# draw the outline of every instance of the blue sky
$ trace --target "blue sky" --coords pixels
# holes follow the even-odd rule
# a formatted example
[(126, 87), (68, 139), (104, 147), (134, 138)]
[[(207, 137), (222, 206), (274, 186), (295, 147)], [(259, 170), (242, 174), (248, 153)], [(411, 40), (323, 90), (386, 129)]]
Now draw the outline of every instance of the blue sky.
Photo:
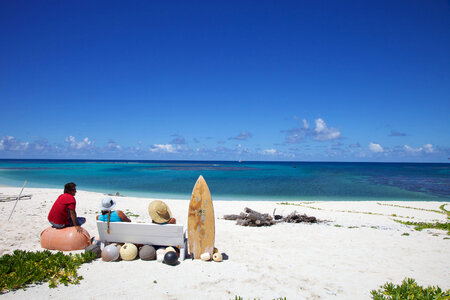
[(99, 1), (4, 1), (0, 3), (0, 158), (162, 159), (228, 160), (359, 161), (449, 162), (450, 149), (450, 1)]

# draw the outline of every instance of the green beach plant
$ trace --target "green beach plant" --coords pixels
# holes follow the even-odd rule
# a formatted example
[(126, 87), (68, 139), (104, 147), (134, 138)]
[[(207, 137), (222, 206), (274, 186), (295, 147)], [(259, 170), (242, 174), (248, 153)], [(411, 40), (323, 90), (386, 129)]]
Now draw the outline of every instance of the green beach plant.
[[(393, 204), (389, 204), (381, 203), (377, 202), (378, 205), (395, 207), (411, 209), (425, 211), (433, 212), (441, 214), (446, 214), (448, 219), (450, 219), (450, 211), (445, 209), (446, 203), (440, 206), (440, 210), (436, 210), (413, 207), (397, 205)], [(414, 217), (408, 216), (402, 216), (395, 214), (387, 214), (371, 212), (360, 211), (350, 210), (327, 210), (330, 211), (349, 213), (363, 214), (384, 216), (397, 217), (407, 219), (414, 219)], [(278, 205), (291, 205), (303, 207), (318, 210), (326, 210), (322, 208), (313, 207), (315, 206), (305, 205), (306, 204), (312, 204), (315, 202), (288, 203), (290, 202), (282, 202)]]
[(128, 217), (139, 217), (139, 215), (132, 212), (127, 209), (126, 209), (125, 213), (127, 216)]
[(322, 208), (318, 208), (313, 206), (305, 205), (308, 204), (312, 204), (316, 202), (309, 202), (297, 203), (281, 202), (282, 203), (278, 203), (276, 204), (283, 205), (291, 205), (304, 207), (317, 210), (323, 210)]
[(0, 257), (0, 295), (10, 290), (24, 288), (28, 285), (45, 282), (49, 282), (49, 287), (53, 288), (60, 284), (68, 285), (69, 284), (77, 284), (84, 278), (78, 275), (77, 270), (79, 266), (95, 259), (95, 255), (90, 252), (72, 255), (71, 253), (67, 255), (61, 252), (53, 253), (47, 250), (34, 252), (20, 250), (16, 250), (11, 254), (6, 254)]
[(450, 219), (450, 211), (446, 210), (445, 207), (445, 206), (449, 204), (442, 204), (439, 208), (445, 213), (447, 214), (447, 218)]
[[(240, 296), (235, 296), (234, 300), (243, 300), (245, 299)], [(274, 300), (287, 300), (287, 298), (285, 297), (281, 297), (277, 298), (272, 299)], [(261, 298), (253, 298), (253, 300), (256, 300)]]
[[(380, 213), (369, 212), (350, 210), (326, 210), (329, 211), (339, 212), (346, 213), (364, 214), (371, 215), (389, 216), (393, 216)], [(284, 205), (291, 205), (303, 207), (318, 210), (324, 210), (326, 209), (314, 207), (312, 206), (306, 205), (303, 203), (296, 203), (282, 202), (277, 204)], [(411, 218), (407, 216), (404, 217), (402, 216), (397, 216), (399, 217), (406, 218)]]
[(448, 204), (444, 204), (439, 207), (441, 209), (439, 210), (427, 209), (423, 208), (419, 208), (415, 207), (407, 206), (392, 204), (383, 203), (377, 202), (378, 205), (383, 206), (388, 206), (402, 208), (411, 209), (415, 210), (426, 211), (449, 215), (450, 214), (444, 207)]
[(415, 226), (414, 229), (418, 231), (422, 231), (424, 229), (435, 229), (444, 230), (448, 231), (447, 234), (450, 235), (450, 222), (443, 223), (437, 222), (435, 223), (419, 222), (403, 221), (394, 219), (394, 221), (405, 225), (411, 226)]
[(393, 300), (410, 299), (433, 300), (439, 300), (450, 299), (450, 290), (443, 291), (440, 287), (436, 286), (428, 287), (424, 288), (418, 285), (415, 280), (411, 278), (408, 278), (403, 280), (401, 285), (395, 285), (390, 282), (386, 282), (380, 289), (371, 291), (372, 299), (375, 300)]

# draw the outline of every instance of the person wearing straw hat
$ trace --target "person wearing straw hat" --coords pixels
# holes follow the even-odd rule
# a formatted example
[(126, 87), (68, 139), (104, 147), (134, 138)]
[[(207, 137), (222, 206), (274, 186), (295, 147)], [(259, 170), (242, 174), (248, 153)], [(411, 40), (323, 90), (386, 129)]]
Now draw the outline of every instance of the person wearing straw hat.
[(159, 200), (155, 200), (150, 203), (148, 209), (149, 214), (152, 220), (152, 223), (159, 224), (176, 224), (176, 219), (172, 217), (172, 214), (168, 206), (164, 202)]
[(100, 204), (101, 215), (97, 215), (96, 219), (100, 221), (107, 222), (108, 222), (108, 234), (109, 232), (109, 223), (112, 222), (131, 222), (131, 220), (120, 210), (114, 210), (114, 209), (116, 205), (116, 201), (110, 197), (103, 198)]

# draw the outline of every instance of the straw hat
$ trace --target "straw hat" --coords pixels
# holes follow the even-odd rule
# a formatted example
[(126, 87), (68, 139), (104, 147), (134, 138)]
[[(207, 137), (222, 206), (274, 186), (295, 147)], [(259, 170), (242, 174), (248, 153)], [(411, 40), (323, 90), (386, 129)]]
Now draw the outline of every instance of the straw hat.
[(116, 201), (110, 197), (103, 198), (100, 204), (100, 209), (103, 211), (110, 211), (114, 209), (116, 205)]
[(169, 208), (164, 202), (159, 200), (155, 200), (149, 204), (148, 211), (151, 218), (154, 222), (159, 223), (165, 223), (169, 221), (172, 216), (172, 214)]

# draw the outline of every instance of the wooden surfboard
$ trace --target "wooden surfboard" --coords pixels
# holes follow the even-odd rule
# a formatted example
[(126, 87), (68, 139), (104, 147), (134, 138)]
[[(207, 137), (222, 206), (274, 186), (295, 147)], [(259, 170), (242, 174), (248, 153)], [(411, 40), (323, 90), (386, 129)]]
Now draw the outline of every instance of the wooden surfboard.
[(215, 237), (215, 226), (214, 211), (210, 192), (205, 180), (201, 175), (197, 181), (193, 189), (189, 207), (188, 222), (188, 232), (189, 252), (192, 258), (200, 259), (200, 255), (206, 252), (210, 253), (211, 258), (213, 254)]

